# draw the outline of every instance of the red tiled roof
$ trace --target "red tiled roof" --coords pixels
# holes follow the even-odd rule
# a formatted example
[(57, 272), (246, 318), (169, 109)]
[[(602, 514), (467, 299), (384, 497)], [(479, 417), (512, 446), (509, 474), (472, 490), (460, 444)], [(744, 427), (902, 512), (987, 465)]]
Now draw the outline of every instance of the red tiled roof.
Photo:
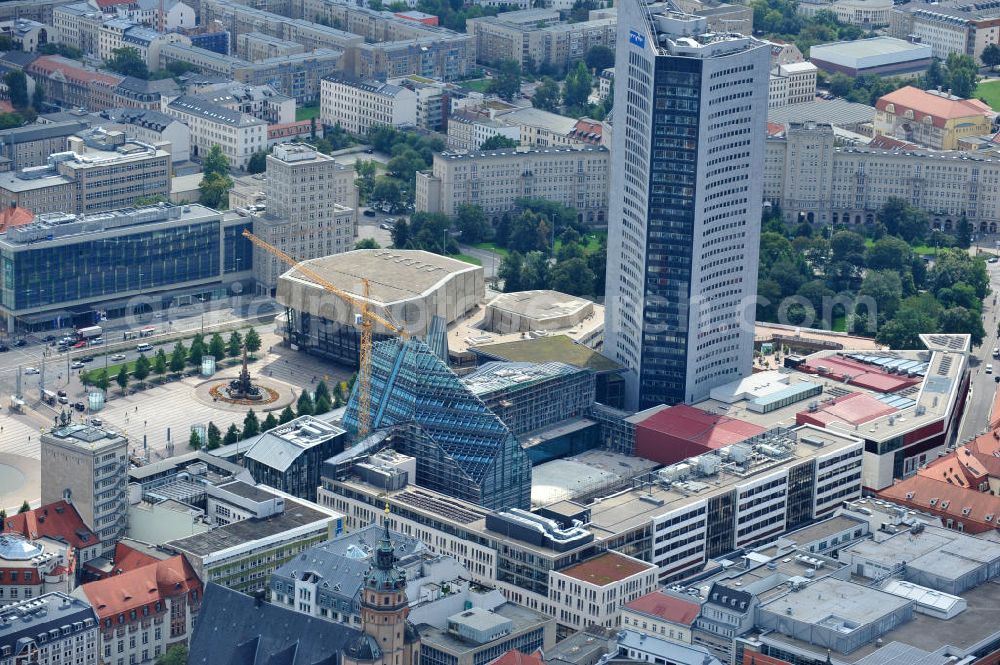
[(888, 105), (894, 104), (893, 114), (900, 117), (906, 110), (913, 111), (914, 121), (920, 122), (928, 116), (936, 127), (944, 127), (948, 120), (979, 115), (992, 115), (992, 108), (979, 100), (971, 99), (952, 100), (911, 86), (906, 86), (877, 99), (876, 109), (885, 112)]
[(565, 569), (561, 573), (579, 580), (599, 586), (603, 586), (620, 581), (654, 567), (650, 564), (630, 558), (612, 551), (608, 551), (598, 556)]
[(147, 565), (98, 581), (87, 583), (82, 586), (83, 591), (101, 619), (114, 616), (161, 600), (201, 589), (202, 585), (193, 569), (182, 556), (178, 555), (162, 561)]
[(96, 0), (97, 6), (101, 9), (108, 9), (106, 8), (122, 5), (128, 5), (133, 4), (136, 0)]
[(644, 428), (671, 435), (678, 438), (696, 442), (711, 448), (718, 448), (742, 441), (765, 431), (763, 427), (728, 416), (712, 414), (698, 408), (683, 404), (679, 404), (672, 407), (661, 410), (637, 424)]
[[(997, 529), (996, 521), (1000, 513), (1000, 497), (972, 488), (961, 486), (919, 473), (877, 493), (884, 499), (905, 505), (962, 523), (964, 532), (980, 533)], [(950, 455), (937, 461), (940, 463), (950, 459)]]
[(120, 542), (116, 544), (114, 555), (114, 574), (119, 574), (157, 563), (159, 559), (135, 549), (123, 543)]
[(902, 149), (906, 150), (917, 149), (920, 147), (915, 144), (903, 141), (884, 135), (877, 135), (869, 142), (868, 147), (880, 149), (887, 149), (891, 150)]
[(700, 603), (690, 601), (659, 591), (654, 591), (626, 604), (625, 608), (680, 625), (691, 626), (700, 612)]
[(785, 125), (782, 123), (767, 122), (767, 132), (768, 136), (776, 136), (781, 134), (785, 132)]
[(531, 655), (525, 654), (516, 649), (512, 649), (499, 658), (493, 661), (490, 665), (544, 665), (544, 662), (537, 651)]
[(123, 81), (125, 77), (84, 68), (74, 61), (62, 56), (52, 55), (38, 57), (32, 63), (28, 65), (27, 70), (31, 73), (48, 77), (57, 71), (69, 80), (82, 83), (90, 83), (99, 82), (111, 85), (117, 85)]
[(5, 207), (0, 213), (0, 234), (8, 230), (15, 227), (24, 225), (33, 222), (34, 216), (29, 209), (21, 207)]
[(46, 537), (64, 542), (77, 549), (89, 547), (100, 542), (98, 538), (86, 525), (75, 508), (64, 499), (23, 513), (10, 516), (6, 519), (4, 531), (18, 533), (31, 540)]

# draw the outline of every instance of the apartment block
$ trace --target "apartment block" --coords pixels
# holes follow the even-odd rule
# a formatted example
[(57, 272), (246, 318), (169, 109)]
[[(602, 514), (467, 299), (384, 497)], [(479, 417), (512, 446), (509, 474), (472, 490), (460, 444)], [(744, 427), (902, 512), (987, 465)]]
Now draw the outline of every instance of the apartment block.
[(452, 113), (448, 120), (447, 127), (447, 142), (449, 147), (457, 150), (478, 151), (485, 141), (495, 136), (500, 136), (516, 142), (520, 142), (520, 128), (515, 125), (509, 125), (490, 115), (468, 111), (458, 111)]
[(239, 35), (236, 41), (237, 46), (236, 54), (240, 57), (253, 62), (273, 57), (302, 53), (307, 50), (303, 45), (297, 42), (282, 39), (258, 32), (247, 32)]
[(44, 165), (51, 154), (65, 152), (68, 146), (68, 138), (87, 128), (86, 123), (74, 121), (64, 121), (55, 123), (38, 124), (0, 130), (0, 156), (10, 161), (10, 170), (15, 170)]
[(511, 149), (483, 152), (454, 153), (450, 152), (435, 154), (431, 172), (417, 173), (416, 210), (455, 215), (459, 206), (464, 204), (479, 205), (488, 215), (497, 216), (515, 209), (517, 200), (525, 197), (547, 199), (576, 209), (582, 221), (589, 224), (602, 225), (607, 222), (608, 186), (610, 174), (610, 158), (608, 150), (602, 147), (585, 148)]
[(267, 122), (251, 115), (215, 104), (204, 98), (186, 95), (169, 103), (165, 110), (166, 114), (178, 119), (191, 129), (191, 149), (192, 157), (205, 156), (214, 145), (218, 145), (229, 160), (231, 168), (244, 169), (254, 153), (266, 149), (267, 141)]
[(535, 71), (542, 67), (565, 71), (583, 59), (589, 49), (595, 46), (614, 47), (617, 28), (617, 18), (604, 18), (575, 23), (562, 23), (559, 19), (559, 12), (546, 9), (526, 9), (517, 11), (501, 13), (496, 16), (469, 19), (467, 29), (474, 39), (476, 48), (476, 62), (494, 66), (503, 60), (511, 59), (517, 61), (523, 69)]
[(28, 600), (0, 609), (0, 665), (20, 665), (25, 662), (34, 665), (63, 665), (70, 662), (76, 665), (97, 665), (101, 662), (98, 647), (98, 622), (96, 614), (89, 602), (73, 598), (63, 593), (50, 593), (35, 599)]
[(128, 136), (143, 142), (154, 145), (168, 151), (173, 163), (188, 161), (190, 157), (191, 139), (191, 131), (187, 125), (164, 113), (153, 110), (126, 108), (104, 110), (100, 116), (108, 121), (106, 128), (122, 131)]
[(991, 131), (994, 112), (988, 104), (976, 99), (964, 99), (936, 90), (926, 91), (910, 86), (906, 86), (883, 96), (877, 100), (874, 133), (914, 143), (937, 150), (952, 150), (958, 147), (959, 141), (964, 138), (986, 135)]
[(415, 93), (407, 88), (379, 81), (334, 75), (324, 78), (321, 84), (320, 107), (320, 119), (324, 126), (339, 125), (348, 132), (363, 136), (372, 126), (385, 125), (398, 128), (416, 126), (417, 116), (417, 101)]
[(85, 108), (92, 111), (97, 111), (115, 106), (114, 99), (115, 88), (123, 81), (125, 77), (88, 68), (77, 61), (56, 55), (37, 57), (25, 68), (25, 72), (41, 86), (48, 101), (72, 108)]
[(1000, 165), (989, 151), (958, 151), (947, 153), (928, 150), (886, 150), (839, 144), (831, 124), (806, 123), (789, 123), (784, 131), (768, 139), (763, 169), (765, 174), (764, 200), (781, 205), (786, 219), (857, 225), (875, 223), (878, 211), (889, 197), (897, 197), (928, 211), (932, 228), (954, 230), (963, 215), (981, 233), (995, 233), (1000, 225), (1000, 199), (995, 192), (1000, 183)]
[(114, 550), (115, 544), (124, 536), (126, 525), (127, 439), (118, 434), (88, 425), (65, 424), (41, 435), (41, 497), (43, 505), (63, 500), (73, 505), (88, 528), (96, 534), (106, 555)]
[(991, 44), (997, 44), (1000, 39), (1000, 9), (989, 3), (975, 4), (953, 0), (946, 2), (932, 4), (922, 3), (912, 3), (896, 6), (891, 9), (889, 19), (889, 36), (907, 40), (915, 38), (932, 48), (933, 57), (944, 60), (952, 53), (971, 56), (981, 64), (981, 56), (984, 49)]
[(771, 70), (769, 88), (768, 107), (771, 108), (814, 101), (816, 93), (816, 82), (818, 67), (808, 62), (779, 65)]

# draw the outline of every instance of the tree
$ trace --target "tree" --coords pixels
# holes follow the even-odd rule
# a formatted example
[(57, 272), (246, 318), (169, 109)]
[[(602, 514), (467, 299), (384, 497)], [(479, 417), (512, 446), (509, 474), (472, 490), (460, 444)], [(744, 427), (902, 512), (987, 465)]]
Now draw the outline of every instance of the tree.
[(202, 443), (201, 438), (197, 431), (197, 430), (192, 429), (190, 435), (188, 444), (191, 449), (197, 450), (201, 447)]
[(168, 366), (167, 358), (164, 350), (160, 347), (154, 357), (152, 370), (157, 376), (161, 376), (166, 373)]
[(136, 361), (133, 371), (133, 376), (140, 382), (144, 381), (149, 375), (151, 371), (151, 364), (148, 358), (144, 354), (140, 354), (139, 358)]
[(477, 205), (463, 204), (457, 208), (455, 223), (457, 228), (460, 232), (462, 241), (471, 244), (485, 241), (490, 230), (490, 226), (486, 216), (481, 207)]
[(900, 272), (908, 268), (913, 254), (909, 244), (896, 236), (886, 236), (874, 242), (866, 254), (866, 264), (869, 269), (881, 270), (885, 269)]
[(365, 203), (369, 202), (370, 195), (373, 189), (378, 170), (377, 163), (373, 160), (357, 160), (354, 167), (358, 177), (355, 182), (359, 192), (359, 198), (361, 202)]
[(326, 397), (327, 399), (331, 399), (331, 395), (329, 389), (324, 381), (320, 380), (317, 384), (314, 392), (314, 396), (316, 400), (318, 400), (323, 397)]
[(120, 47), (112, 51), (112, 58), (105, 63), (107, 68), (124, 76), (130, 76), (146, 80), (149, 78), (149, 70), (139, 51), (133, 47)]
[(230, 445), (238, 442), (241, 437), (240, 431), (235, 424), (231, 424), (227, 430), (222, 440), (222, 445)]
[(104, 369), (99, 369), (93, 379), (93, 384), (105, 393), (108, 389), (110, 384), (110, 379), (106, 370)]
[(241, 355), (243, 342), (242, 337), (238, 331), (233, 331), (230, 336), (226, 345), (227, 354), (231, 357), (237, 357)]
[(364, 238), (355, 243), (355, 250), (364, 249), (380, 249), (381, 247), (375, 239), (371, 238)]
[(243, 422), (242, 434), (244, 438), (250, 438), (260, 434), (260, 425), (257, 417), (253, 409), (249, 409)]
[(41, 113), (45, 102), (45, 92), (42, 86), (36, 84), (32, 97), (32, 102), (31, 104), (35, 111)]
[(203, 177), (199, 184), (200, 203), (210, 208), (217, 209), (224, 207), (224, 204), (228, 205), (228, 193), (234, 184), (232, 179), (229, 175), (209, 174)]
[(188, 351), (184, 346), (182, 342), (178, 341), (175, 345), (170, 356), (169, 367), (170, 371), (176, 373), (183, 371), (187, 360)]
[(479, 150), (486, 151), (516, 148), (519, 144), (517, 141), (499, 134), (496, 134), (483, 141)]
[(222, 360), (226, 357), (227, 349), (226, 343), (219, 333), (214, 333), (211, 338), (209, 345), (209, 354), (213, 356), (217, 362)]
[(518, 62), (512, 59), (505, 59), (499, 63), (497, 75), (489, 83), (488, 91), (499, 96), (503, 99), (510, 101), (519, 95), (521, 82), (521, 68)]
[(498, 272), (498, 276), (503, 282), (503, 288), (504, 292), (514, 292), (523, 290), (521, 280), (521, 274), (523, 270), (524, 258), (519, 252), (513, 251), (502, 259)]
[(572, 295), (589, 295), (593, 294), (595, 276), (586, 259), (581, 256), (564, 261), (558, 261), (551, 271), (551, 280), (550, 285), (552, 289)]
[(990, 44), (985, 47), (980, 57), (983, 63), (990, 68), (994, 68), (1000, 64), (1000, 47), (996, 44)]
[(394, 247), (400, 249), (404, 249), (408, 247), (410, 238), (408, 222), (404, 219), (400, 219), (396, 223), (390, 233), (391, 233), (392, 242)]
[(943, 333), (960, 334), (969, 334), (973, 345), (981, 344), (985, 336), (985, 331), (981, 314), (977, 311), (968, 309), (964, 307), (953, 307), (942, 312), (937, 330)]
[(315, 405), (312, 398), (307, 390), (303, 390), (301, 393), (296, 405), (296, 416), (311, 415), (315, 413)]
[(210, 421), (207, 427), (207, 437), (206, 450), (214, 450), (221, 446), (222, 442), (222, 435), (220, 430), (214, 423)]
[(946, 86), (947, 82), (946, 74), (939, 60), (934, 57), (924, 76), (924, 83), (923, 87), (927, 89), (933, 89)]
[(156, 661), (155, 665), (187, 665), (188, 657), (188, 647), (184, 644), (177, 644), (172, 646)]
[(264, 420), (261, 425), (261, 432), (266, 432), (271, 430), (278, 426), (278, 421), (272, 412), (269, 412)]
[(4, 509), (0, 509), (0, 533), (4, 532), (6, 517), (7, 519), (7, 514)]
[(193, 337), (187, 358), (189, 363), (196, 366), (200, 366), (202, 359), (206, 352), (206, 347), (203, 334), (198, 333)]
[(266, 158), (268, 154), (266, 150), (261, 150), (254, 153), (248, 161), (246, 169), (248, 173), (255, 174), (264, 173), (266, 170)]
[(972, 226), (968, 221), (967, 217), (963, 214), (960, 218), (956, 227), (955, 238), (956, 246), (962, 249), (968, 249), (971, 244)]
[(23, 125), (25, 121), (22, 115), (18, 113), (0, 113), (0, 129), (3, 129), (19, 127)]
[(25, 73), (20, 70), (10, 70), (4, 77), (4, 81), (8, 88), (9, 98), (12, 106), (16, 109), (23, 109), (27, 107), (29, 103), (27, 88), (27, 78)]
[(897, 312), (903, 296), (903, 288), (899, 273), (892, 270), (869, 270), (863, 279), (859, 295), (871, 298), (877, 308), (878, 320), (880, 324), (893, 318)]
[(588, 103), (588, 99), (592, 88), (592, 77), (584, 62), (578, 61), (576, 67), (568, 73), (565, 79), (563, 90), (563, 100), (564, 104), (567, 109), (585, 109)]
[(126, 364), (122, 364), (116, 377), (115, 381), (119, 386), (122, 392), (123, 396), (125, 395), (127, 386), (129, 381), (129, 375)]
[(550, 282), (550, 270), (548, 257), (540, 251), (534, 251), (526, 254), (521, 276), (522, 288), (526, 290), (541, 289), (545, 289), (549, 288)]
[(261, 340), (257, 331), (253, 328), (249, 328), (244, 336), (244, 343), (247, 349), (248, 353), (253, 354), (261, 348)]
[(329, 412), (334, 407), (328, 395), (322, 397), (317, 397), (315, 400), (314, 414), (318, 415)]
[(370, 203), (379, 205), (384, 207), (388, 206), (390, 210), (394, 211), (398, 210), (403, 201), (403, 193), (398, 181), (396, 179), (384, 176), (378, 176), (369, 198)]
[(561, 91), (559, 83), (550, 77), (545, 77), (536, 88), (532, 98), (533, 107), (552, 112), (558, 112), (560, 103)]
[(587, 52), (585, 58), (586, 66), (592, 70), (596, 70), (598, 74), (605, 69), (612, 67), (615, 63), (615, 53), (611, 48), (601, 45), (597, 45), (590, 48)]
[(220, 144), (213, 144), (208, 152), (205, 156), (202, 163), (203, 173), (205, 177), (212, 175), (219, 175), (228, 176), (230, 171), (230, 164), (228, 159), (222, 150)]
[(278, 421), (279, 421), (279, 424), (284, 424), (291, 421), (295, 419), (296, 416), (290, 405), (284, 408), (280, 414)]
[(21, 506), (18, 511), (18, 514), (29, 512), (31, 509), (30, 505), (27, 500), (24, 500)]

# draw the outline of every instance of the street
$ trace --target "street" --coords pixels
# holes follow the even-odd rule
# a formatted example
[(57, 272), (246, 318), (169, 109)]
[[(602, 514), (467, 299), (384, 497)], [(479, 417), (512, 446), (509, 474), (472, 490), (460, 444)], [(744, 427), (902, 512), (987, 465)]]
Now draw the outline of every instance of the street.
[(959, 431), (958, 444), (983, 432), (987, 427), (991, 416), (990, 412), (998, 385), (995, 381), (996, 373), (987, 374), (985, 370), (987, 364), (993, 364), (995, 372), (1000, 370), (1000, 361), (991, 357), (993, 349), (998, 346), (997, 328), (998, 324), (998, 306), (994, 303), (996, 294), (1000, 293), (1000, 263), (987, 263), (987, 268), (990, 278), (990, 284), (993, 294), (986, 297), (983, 304), (985, 336), (981, 346), (973, 348), (970, 359), (970, 394), (967, 402), (965, 415)]

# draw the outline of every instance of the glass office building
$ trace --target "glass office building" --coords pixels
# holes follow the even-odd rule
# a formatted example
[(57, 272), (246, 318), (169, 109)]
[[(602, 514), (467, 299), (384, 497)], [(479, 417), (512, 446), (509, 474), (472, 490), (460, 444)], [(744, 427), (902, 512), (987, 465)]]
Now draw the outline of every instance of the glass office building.
[(185, 287), (222, 282), (223, 274), (238, 278), (240, 272), (252, 270), (252, 245), (239, 234), (252, 225), (248, 218), (224, 219), (222, 214), (202, 206), (157, 206), (84, 216), (56, 213), (38, 216), (34, 223), (10, 229), (0, 237), (0, 308), (7, 317), (8, 329), (66, 327), (91, 323), (97, 310), (119, 309), (121, 314), (131, 313), (120, 299), (139, 295), (146, 296), (143, 306), (170, 304), (171, 293)]
[[(531, 467), (528, 457), (511, 431), (479, 398), (475, 396), (434, 352), (423, 341), (392, 339), (376, 343), (372, 353), (371, 407), (372, 429), (395, 427), (396, 449), (417, 459), (416, 484), (456, 498), (494, 509), (530, 507)], [(358, 422), (356, 385), (343, 421), (351, 430), (356, 431)]]

